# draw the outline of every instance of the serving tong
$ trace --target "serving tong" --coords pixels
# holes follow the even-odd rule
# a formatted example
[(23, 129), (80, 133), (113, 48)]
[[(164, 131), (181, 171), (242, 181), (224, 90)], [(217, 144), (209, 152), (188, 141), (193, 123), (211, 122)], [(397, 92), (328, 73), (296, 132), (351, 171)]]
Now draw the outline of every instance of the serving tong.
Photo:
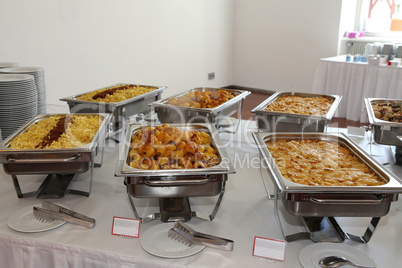
[(178, 241), (188, 246), (196, 245), (200, 245), (222, 250), (231, 251), (233, 250), (234, 242), (231, 240), (199, 232), (194, 230), (182, 222), (183, 221), (178, 220), (172, 228), (168, 232), (168, 237)]
[(89, 228), (93, 228), (95, 225), (95, 219), (86, 216), (69, 209), (63, 207), (47, 201), (43, 200), (42, 203), (42, 208), (38, 207), (33, 207), (33, 213), (34, 217), (42, 222), (51, 222), (55, 220), (60, 220), (68, 222), (74, 224), (83, 226)]

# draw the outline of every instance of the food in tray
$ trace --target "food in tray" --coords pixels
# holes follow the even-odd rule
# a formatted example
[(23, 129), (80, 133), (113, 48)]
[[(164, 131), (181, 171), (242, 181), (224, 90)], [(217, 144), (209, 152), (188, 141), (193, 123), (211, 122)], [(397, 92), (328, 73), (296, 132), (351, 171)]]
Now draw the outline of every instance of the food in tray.
[(90, 143), (97, 132), (103, 120), (97, 115), (55, 115), (32, 124), (25, 132), (17, 136), (10, 144), (10, 148), (15, 149), (29, 149), (70, 148), (79, 147)]
[(314, 139), (279, 139), (275, 141), (268, 141), (266, 144), (271, 154), (283, 177), (293, 182), (306, 185), (317, 186), (377, 186), (386, 183), (374, 174), (367, 165), (362, 162), (346, 148), (337, 142)]
[(313, 97), (304, 97), (297, 95), (290, 95), (288, 96), (280, 96), (273, 102), (265, 108), (266, 111), (287, 113), (291, 114), (312, 115), (317, 116), (321, 115), (325, 115), (329, 110), (334, 101), (326, 97), (319, 97), (321, 96)]
[(401, 123), (402, 121), (402, 101), (383, 101), (385, 102), (380, 102), (372, 105), (373, 110), (376, 118), (382, 120), (393, 122)]
[(235, 97), (235, 95), (226, 90), (222, 90), (212, 91), (207, 90), (205, 91), (191, 91), (182, 96), (178, 97), (173, 97), (167, 104), (179, 106), (183, 107), (200, 108), (213, 108), (218, 106), (222, 104)]
[(77, 99), (80, 100), (96, 102), (119, 102), (141, 95), (152, 91), (157, 89), (156, 87), (152, 87), (136, 85), (124, 84), (122, 85), (117, 85), (110, 87), (97, 90), (78, 96)]
[(211, 138), (210, 134), (204, 131), (194, 130), (181, 130), (176, 127), (172, 127), (167, 124), (154, 127), (149, 127), (143, 130), (134, 133), (131, 139), (131, 144), (129, 165), (134, 168), (149, 170), (170, 169), (181, 169), (206, 168), (220, 164), (220, 157), (218, 152), (211, 142)]

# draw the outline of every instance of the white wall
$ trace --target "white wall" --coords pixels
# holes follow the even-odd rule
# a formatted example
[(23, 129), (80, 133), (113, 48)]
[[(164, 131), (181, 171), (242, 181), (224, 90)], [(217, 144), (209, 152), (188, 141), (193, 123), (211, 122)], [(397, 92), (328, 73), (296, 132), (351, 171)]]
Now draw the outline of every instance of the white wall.
[(236, 0), (235, 4), (234, 45), (234, 57), (233, 84), (276, 91), (296, 91), (311, 92), (314, 77), (320, 58), (333, 56), (337, 55), (337, 50), (342, 0), (333, 0), (329, 1), (317, 0), (302, 1), (296, 0), (279, 1), (275, 0)]
[[(65, 105), (60, 98), (92, 90), (120, 82), (126, 82), (168, 86), (165, 97), (199, 86), (219, 87), (233, 84), (271, 90), (310, 91), (319, 59), (336, 55), (340, 20), (341, 0), (311, 0), (307, 1), (293, 0), (282, 1), (272, 0), (117, 0), (75, 0), (63, 1), (41, 0), (0, 0), (0, 62), (9, 61), (17, 62), (22, 66), (40, 66), (45, 68), (48, 103)], [(213, 71), (217, 74), (215, 80), (207, 80), (207, 73)]]
[[(231, 79), (234, 3), (230, 0), (149, 0), (145, 1), (137, 0), (75, 0), (63, 1), (41, 0), (17, 0), (9, 1), (1, 0), (0, 5), (0, 62), (12, 61), (24, 66), (39, 66), (45, 68), (47, 103), (66, 105), (60, 98), (92, 90), (120, 82), (126, 82), (155, 85), (166, 85), (169, 89), (163, 93), (163, 98), (193, 87), (202, 86), (224, 86), (231, 83)], [(216, 72), (216, 79), (207, 80), (207, 72)]]

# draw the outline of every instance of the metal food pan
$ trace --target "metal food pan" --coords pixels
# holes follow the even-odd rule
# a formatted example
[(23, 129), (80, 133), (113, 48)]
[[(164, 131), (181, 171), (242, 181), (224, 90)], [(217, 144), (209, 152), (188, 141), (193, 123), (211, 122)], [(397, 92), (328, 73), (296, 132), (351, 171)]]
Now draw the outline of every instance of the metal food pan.
[(390, 145), (401, 147), (402, 145), (402, 141), (400, 137), (402, 136), (402, 123), (384, 121), (375, 117), (374, 112), (372, 105), (383, 102), (392, 101), (402, 101), (397, 99), (375, 98), (364, 98), (365, 105), (371, 127), (372, 127), (373, 135), (375, 142), (379, 144)]
[(13, 140), (21, 134), (28, 130), (35, 123), (56, 115), (73, 115), (71, 114), (40, 114), (35, 116), (29, 121), (0, 144), (0, 161), (3, 165), (4, 171), (8, 174), (12, 175), (35, 174), (77, 174), (86, 172), (100, 149), (99, 147), (101, 143), (105, 138), (107, 130), (107, 125), (110, 123), (111, 114), (92, 114), (88, 113), (86, 115), (99, 115), (103, 120), (96, 134), (91, 142), (81, 147), (57, 149), (11, 149), (10, 145)]
[[(251, 112), (256, 114), (258, 127), (259, 129), (274, 132), (325, 132), (328, 124), (332, 118), (342, 98), (341, 96), (335, 95), (329, 95), (293, 92), (276, 92), (251, 111)], [(285, 96), (291, 96), (296, 95), (303, 97), (324, 97), (333, 100), (333, 104), (325, 115), (315, 116), (266, 111), (265, 109), (280, 97)]]
[(220, 194), (221, 191), (224, 184), (227, 179), (227, 174), (211, 174), (209, 175), (184, 175), (169, 177), (158, 177), (157, 179), (148, 177), (126, 177), (125, 183), (126, 182), (128, 193), (134, 197), (139, 198), (157, 197), (162, 198), (185, 197), (214, 196)]
[(160, 198), (173, 197), (212, 196), (220, 193), (226, 180), (228, 174), (236, 173), (224, 148), (217, 132), (213, 125), (204, 123), (198, 124), (171, 124), (170, 126), (179, 128), (181, 130), (197, 130), (204, 131), (210, 134), (213, 146), (217, 149), (222, 163), (212, 167), (197, 169), (190, 169), (150, 170), (145, 170), (134, 168), (129, 166), (130, 158), (129, 154), (131, 137), (137, 132), (149, 127), (147, 126), (131, 125), (126, 133), (125, 139), (119, 160), (115, 172), (115, 176), (121, 177), (125, 177), (125, 183), (130, 194), (135, 197), (156, 197)]
[[(223, 117), (232, 115), (239, 111), (241, 112), (243, 100), (251, 93), (248, 91), (231, 89), (215, 88), (206, 88), (200, 87), (198, 88), (194, 88), (166, 99), (156, 101), (150, 104), (157, 114), (160, 122), (165, 123), (210, 123), (214, 124), (216, 128), (219, 128), (219, 124)], [(193, 91), (198, 91), (202, 92), (207, 91), (217, 91), (220, 90), (224, 90), (232, 93), (235, 97), (216, 107), (212, 108), (198, 108), (184, 107), (173, 105), (169, 105), (168, 103), (172, 98), (184, 96), (186, 94)]]
[[(389, 171), (362, 149), (343, 133), (265, 133), (261, 132), (259, 133), (253, 133), (254, 138), (263, 157), (267, 165), (267, 170), (273, 181), (279, 198), (288, 212), (293, 215), (307, 217), (325, 217), (329, 216), (348, 217), (378, 217), (386, 215), (389, 212), (390, 204), (398, 199), (398, 194), (402, 192), (402, 186), (397, 177)], [(288, 180), (282, 176), (275, 162), (266, 145), (267, 141), (277, 139), (318, 139), (322, 140), (335, 141), (344, 146), (370, 168), (376, 175), (387, 183), (383, 185), (366, 187), (360, 186), (309, 186), (295, 183)]]
[[(149, 112), (150, 110), (148, 104), (157, 100), (161, 99), (162, 93), (167, 87), (163, 86), (138, 85), (138, 86), (149, 87), (154, 87), (155, 90), (129, 99), (119, 102), (107, 103), (109, 102), (96, 102), (80, 100), (78, 98), (83, 95), (95, 91), (94, 90), (60, 99), (62, 101), (66, 101), (69, 106), (70, 112), (75, 113), (111, 113), (113, 116), (111, 120), (112, 124), (112, 130), (115, 131), (122, 129), (124, 121), (131, 116), (136, 114)], [(119, 85), (133, 85), (135, 84), (119, 83), (101, 89), (103, 89)]]

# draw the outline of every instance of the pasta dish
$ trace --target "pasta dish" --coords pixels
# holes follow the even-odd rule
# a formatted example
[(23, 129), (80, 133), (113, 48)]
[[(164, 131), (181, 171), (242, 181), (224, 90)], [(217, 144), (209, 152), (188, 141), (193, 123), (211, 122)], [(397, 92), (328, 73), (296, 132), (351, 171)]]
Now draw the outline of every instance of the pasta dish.
[(318, 116), (321, 115), (325, 115), (329, 110), (333, 103), (333, 101), (328, 98), (324, 97), (303, 97), (296, 95), (289, 96), (281, 96), (279, 97), (265, 109), (266, 111), (287, 113), (291, 114), (312, 115)]
[(335, 142), (316, 139), (291, 140), (280, 139), (276, 141), (268, 141), (266, 144), (271, 154), (283, 177), (293, 182), (306, 185), (317, 186), (377, 186), (386, 183), (379, 178), (371, 171), (369, 167), (362, 162), (346, 148)]
[(41, 120), (30, 126), (28, 130), (16, 137), (10, 144), (10, 148), (15, 149), (34, 149), (63, 148), (72, 148), (82, 146), (91, 142), (98, 130), (103, 120), (97, 115), (93, 115), (89, 116), (85, 115), (57, 115), (46, 119)]
[(87, 93), (77, 97), (78, 100), (90, 101), (95, 102), (105, 102), (109, 103), (114, 102), (119, 102), (141, 95), (152, 91), (158, 89), (155, 87), (147, 87), (136, 85), (117, 85), (111, 87), (97, 90)]

